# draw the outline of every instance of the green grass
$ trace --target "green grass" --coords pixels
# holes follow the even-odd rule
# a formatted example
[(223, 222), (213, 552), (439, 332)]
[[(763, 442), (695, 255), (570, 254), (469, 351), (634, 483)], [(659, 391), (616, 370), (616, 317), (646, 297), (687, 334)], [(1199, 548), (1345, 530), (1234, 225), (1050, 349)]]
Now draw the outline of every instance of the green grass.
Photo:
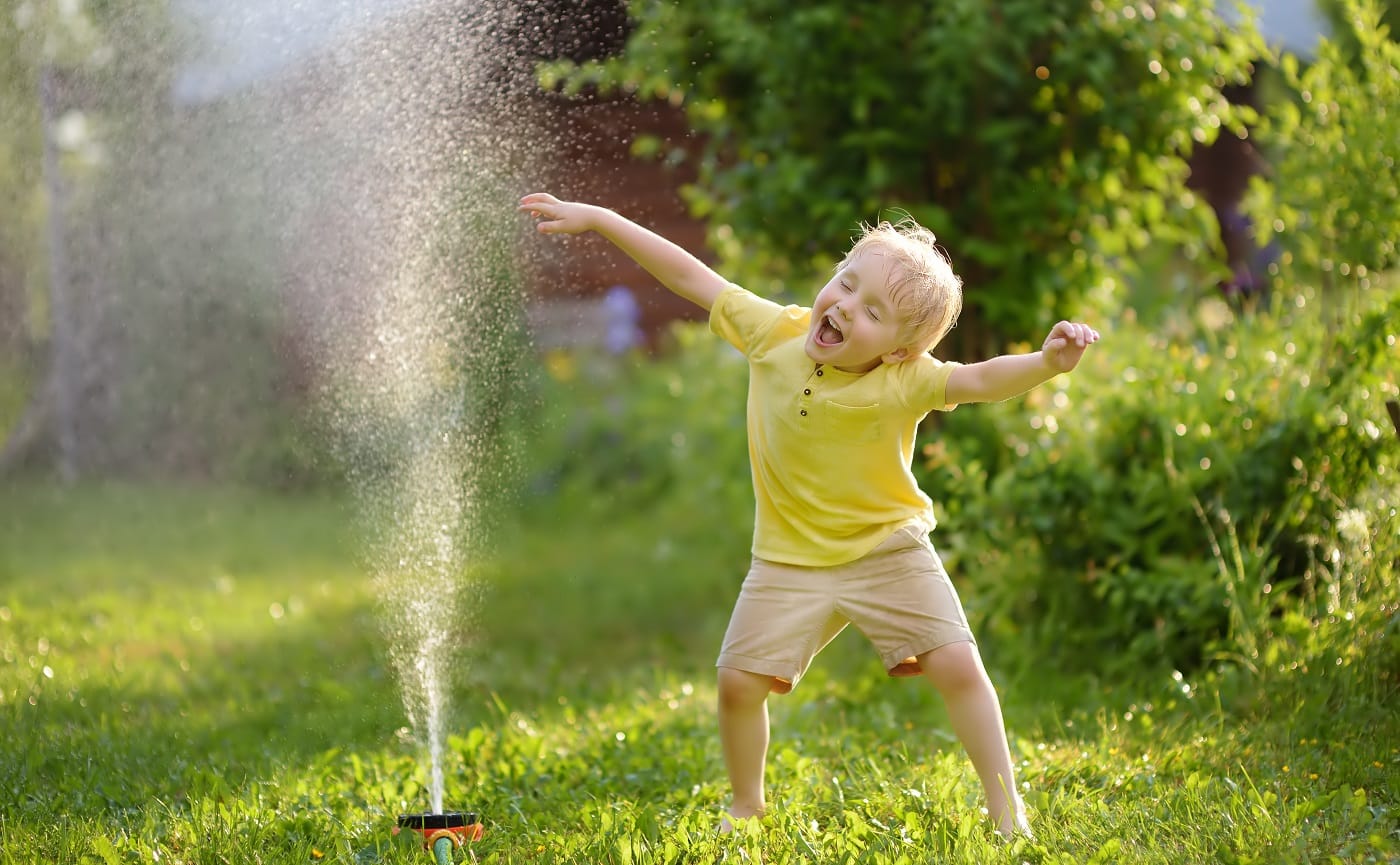
[[(1400, 732), (1393, 680), (1361, 663), (1250, 676), (1227, 671), (1193, 682), (1148, 670), (1133, 682), (1096, 682), (1037, 668), (1021, 646), (983, 646), (1002, 694), (1039, 836), (997, 844), (981, 812), (978, 787), (931, 690), (915, 681), (889, 682), (857, 636), (839, 639), (793, 696), (773, 700), (769, 818), (732, 838), (716, 839), (713, 829), (726, 793), (713, 719), (713, 656), (747, 558), (745, 539), (664, 509), (616, 519), (603, 502), (540, 512), (504, 535), (497, 558), (481, 564), (471, 645), (463, 648), (448, 756), (447, 806), (482, 811), (489, 831), (473, 852), (481, 862), (906, 862), (1107, 863), (1391, 862), (1400, 856)], [(426, 863), (432, 857), (391, 831), (396, 813), (426, 810), (426, 773), (388, 669), (375, 598), (344, 502), (233, 490), (110, 486), (62, 491), (35, 483), (0, 486), (0, 863)], [(1013, 681), (999, 670), (1032, 670)]]

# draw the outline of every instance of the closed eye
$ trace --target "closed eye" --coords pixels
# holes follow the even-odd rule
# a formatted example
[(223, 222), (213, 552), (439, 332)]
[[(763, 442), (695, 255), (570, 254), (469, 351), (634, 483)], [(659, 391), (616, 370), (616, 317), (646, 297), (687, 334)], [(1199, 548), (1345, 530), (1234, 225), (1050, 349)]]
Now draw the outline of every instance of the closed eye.
[(880, 316), (878, 311), (873, 307), (867, 306), (866, 310), (869, 316), (875, 321), (880, 321)]

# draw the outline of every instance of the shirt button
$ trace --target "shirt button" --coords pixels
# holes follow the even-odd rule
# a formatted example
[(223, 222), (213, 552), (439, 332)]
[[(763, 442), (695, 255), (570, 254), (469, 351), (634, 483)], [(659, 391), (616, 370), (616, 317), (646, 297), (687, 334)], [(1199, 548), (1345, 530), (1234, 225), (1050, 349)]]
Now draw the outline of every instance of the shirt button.
[(805, 417), (808, 413), (807, 410), (803, 409), (800, 411), (800, 415)]
[(806, 388), (808, 389), (804, 389), (804, 395), (810, 395), (812, 392), (810, 388)]
[(822, 376), (824, 373), (824, 371), (820, 369), (819, 368), (816, 372), (817, 377), (818, 376)]

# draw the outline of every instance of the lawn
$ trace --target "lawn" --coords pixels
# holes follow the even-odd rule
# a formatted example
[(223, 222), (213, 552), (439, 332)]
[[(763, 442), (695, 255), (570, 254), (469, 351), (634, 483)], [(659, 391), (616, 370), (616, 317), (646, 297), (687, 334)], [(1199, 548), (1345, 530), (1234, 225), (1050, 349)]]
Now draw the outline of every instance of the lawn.
[[(471, 563), (472, 639), (461, 649), (448, 751), (447, 808), (481, 811), (488, 834), (459, 858), (484, 862), (867, 862), (1146, 863), (1393, 862), (1400, 853), (1400, 728), (1394, 681), (1363, 665), (1254, 674), (1227, 669), (1198, 677), (1146, 669), (1136, 680), (1109, 682), (1037, 667), (1025, 647), (983, 645), (1001, 691), (1038, 837), (998, 844), (979, 808), (980, 792), (931, 690), (915, 681), (889, 682), (855, 634), (836, 641), (794, 695), (773, 701), (769, 818), (729, 838), (713, 833), (726, 790), (714, 725), (713, 655), (747, 557), (745, 540), (664, 508), (619, 517), (597, 501), (586, 507), (539, 504), (503, 534), (491, 560)], [(7, 481), (0, 502), (0, 863), (387, 863), (432, 861), (418, 845), (391, 833), (397, 813), (427, 810), (427, 772), (390, 673), (378, 606), (346, 501), (327, 495), (282, 495), (227, 488), (96, 486), (67, 489)]]

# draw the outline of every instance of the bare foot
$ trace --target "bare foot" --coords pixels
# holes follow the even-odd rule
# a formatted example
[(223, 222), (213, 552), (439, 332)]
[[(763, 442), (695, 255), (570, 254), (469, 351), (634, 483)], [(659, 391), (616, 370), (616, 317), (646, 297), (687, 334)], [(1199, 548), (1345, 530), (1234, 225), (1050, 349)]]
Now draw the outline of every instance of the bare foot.
[(1033, 840), (1034, 836), (1027, 818), (1023, 812), (1015, 815), (1013, 819), (999, 824), (995, 831), (1004, 841), (1010, 841), (1018, 837)]
[(722, 815), (718, 830), (720, 835), (733, 833), (736, 822), (761, 818), (764, 814), (764, 808), (742, 808), (738, 806), (731, 806)]

